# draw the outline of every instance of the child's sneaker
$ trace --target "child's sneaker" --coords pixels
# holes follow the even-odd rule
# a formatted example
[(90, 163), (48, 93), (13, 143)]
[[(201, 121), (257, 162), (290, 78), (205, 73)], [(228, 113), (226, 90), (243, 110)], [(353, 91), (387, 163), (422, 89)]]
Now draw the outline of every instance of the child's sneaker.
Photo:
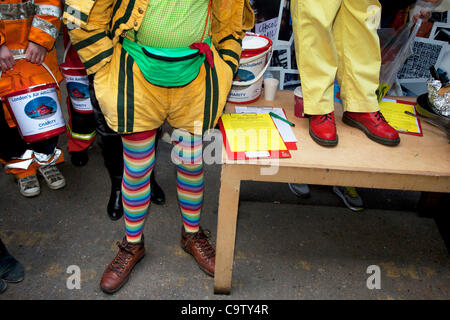
[(289, 188), (293, 194), (294, 194), (298, 197), (303, 198), (308, 198), (311, 196), (310, 191), (309, 185), (307, 184), (302, 184), (288, 183)]
[(346, 206), (351, 210), (357, 212), (364, 210), (364, 206), (362, 198), (359, 195), (354, 187), (341, 187), (335, 186), (334, 185), (333, 190), (343, 201)]
[(47, 166), (42, 166), (38, 168), (38, 171), (43, 177), (50, 189), (56, 190), (62, 188), (66, 185), (66, 183), (65, 179), (61, 173), (57, 168), (55, 165), (51, 165)]
[(28, 197), (32, 197), (36, 196), (40, 194), (40, 186), (36, 175), (32, 175), (27, 177), (18, 179), (18, 183), (20, 192), (23, 196)]

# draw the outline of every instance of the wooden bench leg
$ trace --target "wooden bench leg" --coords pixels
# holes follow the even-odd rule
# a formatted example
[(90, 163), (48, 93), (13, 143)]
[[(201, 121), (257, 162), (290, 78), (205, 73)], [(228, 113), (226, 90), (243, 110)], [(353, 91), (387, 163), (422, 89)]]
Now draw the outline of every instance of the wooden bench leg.
[(233, 171), (232, 166), (222, 165), (221, 183), (219, 200), (217, 232), (216, 251), (216, 258), (214, 282), (214, 294), (229, 294), (231, 289), (232, 268), (233, 266), (235, 241), (240, 189), (240, 180)]

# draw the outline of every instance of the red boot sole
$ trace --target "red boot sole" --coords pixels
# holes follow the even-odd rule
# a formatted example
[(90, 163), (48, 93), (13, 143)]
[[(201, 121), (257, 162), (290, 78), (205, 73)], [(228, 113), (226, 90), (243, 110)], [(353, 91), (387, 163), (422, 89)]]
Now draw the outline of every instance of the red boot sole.
[(349, 117), (344, 113), (343, 117), (342, 119), (344, 123), (350, 126), (357, 128), (361, 130), (372, 140), (378, 143), (389, 146), (397, 146), (400, 142), (400, 138), (394, 139), (390, 139), (377, 136), (372, 133), (363, 125), (353, 119)]
[(311, 129), (309, 129), (309, 132), (312, 139), (317, 143), (322, 146), (329, 147), (333, 147), (337, 145), (338, 143), (338, 137), (335, 138), (337, 139), (332, 140), (324, 139), (317, 137)]

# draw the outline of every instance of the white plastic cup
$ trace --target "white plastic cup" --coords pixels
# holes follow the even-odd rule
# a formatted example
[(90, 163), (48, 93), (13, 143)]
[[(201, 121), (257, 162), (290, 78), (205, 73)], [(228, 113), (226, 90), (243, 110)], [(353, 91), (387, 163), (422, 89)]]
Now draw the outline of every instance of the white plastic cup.
[(278, 79), (272, 78), (265, 78), (264, 81), (264, 92), (265, 100), (270, 101), (276, 100), (275, 99), (276, 93), (278, 89), (279, 81)]

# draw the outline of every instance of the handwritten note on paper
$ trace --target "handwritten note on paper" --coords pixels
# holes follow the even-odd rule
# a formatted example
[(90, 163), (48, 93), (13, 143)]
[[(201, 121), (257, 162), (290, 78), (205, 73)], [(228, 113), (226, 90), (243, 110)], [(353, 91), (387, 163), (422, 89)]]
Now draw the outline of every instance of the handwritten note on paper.
[(229, 145), (232, 152), (264, 151), (275, 150), (287, 150), (287, 149), (282, 139), (269, 114), (264, 113), (260, 114), (226, 114), (222, 115), (222, 121)]
[(387, 122), (395, 129), (400, 132), (422, 134), (418, 119), (412, 116), (405, 114), (405, 110), (415, 114), (415, 110), (413, 105), (399, 103), (394, 100), (387, 99), (383, 99), (380, 104), (380, 109)]
[(255, 33), (260, 34), (269, 38), (273, 41), (277, 39), (275, 39), (278, 23), (278, 17), (275, 17), (275, 18), (265, 21), (261, 23), (257, 23), (255, 26)]
[[(285, 114), (282, 108), (262, 107), (249, 106), (247, 107), (235, 106), (236, 113), (267, 113), (272, 112), (285, 119), (287, 119)], [(291, 126), (285, 122), (281, 120), (273, 118), (273, 120), (284, 142), (288, 143), (292, 142), (296, 143), (298, 141), (293, 131)]]

